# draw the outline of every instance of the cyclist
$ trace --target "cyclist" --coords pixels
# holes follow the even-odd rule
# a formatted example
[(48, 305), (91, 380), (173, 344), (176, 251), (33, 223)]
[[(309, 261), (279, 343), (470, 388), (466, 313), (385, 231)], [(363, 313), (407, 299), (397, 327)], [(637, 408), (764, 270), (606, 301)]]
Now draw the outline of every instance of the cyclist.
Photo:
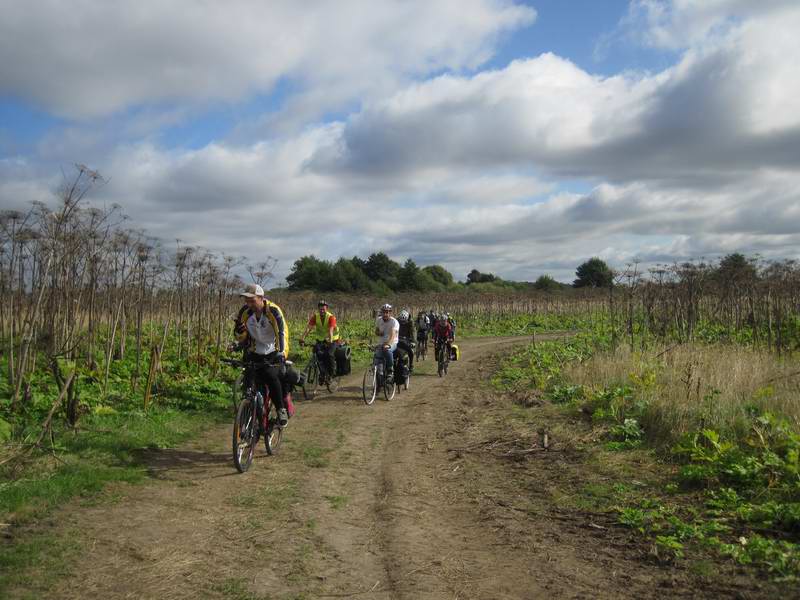
[(238, 343), (233, 346), (233, 350), (245, 350), (245, 360), (262, 364), (261, 368), (256, 371), (256, 386), (261, 387), (266, 386), (270, 396), (278, 412), (278, 426), (282, 428), (288, 424), (288, 414), (283, 392), (283, 388), (281, 379), (286, 369), (285, 361), (288, 354), (288, 327), (282, 311), (278, 305), (265, 298), (263, 288), (256, 284), (249, 284), (239, 296), (245, 299), (245, 304), (240, 310), (235, 320), (234, 330)]
[(318, 301), (318, 311), (311, 315), (306, 328), (300, 339), (302, 345), (308, 333), (313, 329), (315, 338), (314, 352), (320, 364), (331, 377), (336, 375), (335, 360), (335, 352), (340, 340), (340, 335), (335, 316), (328, 310), (329, 306), (325, 299)]
[(394, 355), (398, 343), (399, 325), (398, 321), (391, 316), (392, 311), (392, 307), (389, 303), (382, 305), (380, 313), (376, 320), (375, 335), (381, 337), (380, 345), (376, 350), (375, 356), (382, 356), (385, 362), (387, 375), (391, 375), (393, 371)]
[(438, 319), (433, 334), (435, 349), (437, 350), (436, 359), (438, 362), (439, 358), (438, 352), (444, 350), (449, 354), (454, 333), (452, 327), (447, 318), (443, 316)]
[(456, 322), (455, 320), (450, 313), (445, 313), (445, 317), (452, 329), (452, 336), (454, 340), (455, 338), (456, 326)]
[(431, 323), (429, 317), (424, 311), (419, 311), (416, 321), (417, 333), (417, 341), (418, 345), (427, 343), (428, 334), (431, 328)]
[(413, 372), (413, 366), (414, 356), (411, 343), (414, 339), (414, 323), (411, 318), (409, 311), (404, 309), (398, 314), (399, 330), (398, 352), (405, 352), (409, 358), (409, 372)]
[(429, 323), (430, 328), (431, 332), (432, 332), (435, 326), (437, 318), (436, 312), (432, 309), (430, 309), (428, 313)]

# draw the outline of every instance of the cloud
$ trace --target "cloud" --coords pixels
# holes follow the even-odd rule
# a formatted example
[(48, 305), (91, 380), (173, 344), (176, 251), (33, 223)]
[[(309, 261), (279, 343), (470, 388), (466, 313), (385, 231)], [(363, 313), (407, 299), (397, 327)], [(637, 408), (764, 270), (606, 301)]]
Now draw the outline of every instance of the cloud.
[(618, 33), (638, 42), (652, 47), (675, 50), (697, 47), (726, 35), (734, 28), (746, 20), (797, 8), (795, 0), (763, 0), (756, 2), (749, 0), (631, 0), (627, 14), (621, 20)]
[[(800, 115), (794, 107), (800, 92), (800, 68), (791, 58), (800, 54), (800, 9), (776, 1), (751, 10), (742, 3), (676, 1), (662, 6), (672, 11), (654, 24), (678, 23), (707, 6), (697, 30), (679, 43), (686, 44), (672, 66), (660, 72), (624, 72), (609, 77), (595, 75), (552, 53), (518, 60), (498, 70), (471, 72), (491, 49), (490, 36), (533, 17), (511, 4), (480, 2), (463, 6), (467, 16), (482, 7), (507, 16), (488, 27), (475, 23), (470, 43), (445, 51), (435, 27), (414, 32), (427, 40), (399, 57), (355, 59), (350, 71), (342, 64), (321, 64), (319, 73), (309, 74), (339, 102), (335, 87), (354, 80), (359, 102), (331, 123), (309, 118), (326, 100), (309, 86), (308, 108), (293, 114), (304, 127), (271, 132), (254, 140), (218, 140), (200, 149), (166, 149), (150, 138), (112, 146), (91, 165), (112, 179), (93, 201), (122, 203), (134, 224), (167, 241), (173, 238), (257, 260), (269, 254), (280, 259), (278, 272), (284, 276), (296, 257), (311, 253), (328, 258), (385, 250), (397, 258), (413, 257), (419, 264), (442, 263), (461, 277), (473, 267), (511, 278), (532, 279), (545, 271), (569, 282), (577, 264), (596, 254), (618, 267), (636, 259), (648, 264), (739, 251), (773, 257), (797, 256), (800, 235)], [(32, 172), (0, 165), (0, 175), (29, 185), (37, 180)], [(67, 155), (69, 147), (92, 147), (92, 138), (77, 134), (54, 151)], [(386, 33), (381, 16), (371, 15), (369, 25), (378, 36)], [(0, 203), (11, 201), (11, 187), (0, 187)], [(372, 76), (401, 64), (400, 75)], [(377, 44), (385, 50), (401, 44), (390, 39)], [(427, 51), (437, 56), (433, 64), (422, 58)]]
[(800, 113), (793, 108), (800, 91), (800, 65), (786, 58), (800, 53), (800, 39), (792, 33), (800, 27), (800, 9), (773, 11), (744, 22), (715, 43), (687, 51), (675, 66), (658, 73), (625, 73), (609, 77), (592, 76), (564, 58), (549, 54), (514, 62), (504, 69), (467, 76), (446, 75), (414, 85), (349, 117), (341, 138), (319, 152), (309, 164), (313, 170), (372, 173), (380, 177), (399, 170), (413, 171), (430, 168), (534, 166), (554, 176), (593, 177), (619, 181), (707, 179), (710, 185), (761, 167), (796, 168), (800, 165)]
[(252, 94), (269, 92), (282, 77), (297, 81), (303, 89), (328, 90), (330, 102), (363, 98), (373, 90), (387, 90), (411, 77), (448, 69), (474, 69), (491, 57), (499, 35), (534, 22), (535, 10), (504, 0), (417, 1), (376, 3), (367, 1), (303, 3), (280, 1), (266, 3), (237, 0), (222, 2), (198, 2), (191, 0), (124, 2), (120, 0), (78, 0), (66, 3), (55, 0), (25, 3), (3, 0), (0, 24), (0, 54), (11, 58), (0, 63), (0, 91), (35, 102), (55, 114), (79, 119), (109, 115), (132, 107), (176, 102), (202, 104), (215, 101), (238, 102)]

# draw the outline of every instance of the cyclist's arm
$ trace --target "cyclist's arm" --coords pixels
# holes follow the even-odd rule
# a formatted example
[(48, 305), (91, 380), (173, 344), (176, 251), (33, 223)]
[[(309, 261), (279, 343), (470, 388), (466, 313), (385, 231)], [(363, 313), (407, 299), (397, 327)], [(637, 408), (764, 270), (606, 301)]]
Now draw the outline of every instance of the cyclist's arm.
[(243, 306), (237, 315), (234, 326), (234, 335), (237, 345), (242, 346), (247, 343), (249, 336), (246, 326), (247, 314), (247, 306)]
[(286, 325), (279, 309), (275, 307), (269, 307), (278, 326), (276, 345), (278, 346), (278, 352), (282, 355), (286, 356), (285, 338)]
[(312, 324), (308, 324), (305, 330), (301, 336), (300, 339), (301, 343), (305, 341), (305, 339), (312, 328)]
[(328, 339), (329, 343), (333, 344), (333, 333), (334, 329), (336, 326), (336, 320), (335, 316), (331, 315), (329, 322), (328, 335)]

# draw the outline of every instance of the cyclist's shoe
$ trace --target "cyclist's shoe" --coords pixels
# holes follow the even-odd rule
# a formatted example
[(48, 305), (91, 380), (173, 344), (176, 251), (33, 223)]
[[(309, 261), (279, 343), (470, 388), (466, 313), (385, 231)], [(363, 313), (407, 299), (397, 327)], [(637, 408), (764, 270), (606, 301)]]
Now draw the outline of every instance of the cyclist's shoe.
[(278, 409), (278, 428), (284, 428), (288, 423), (288, 419), (289, 419), (287, 410), (284, 408)]

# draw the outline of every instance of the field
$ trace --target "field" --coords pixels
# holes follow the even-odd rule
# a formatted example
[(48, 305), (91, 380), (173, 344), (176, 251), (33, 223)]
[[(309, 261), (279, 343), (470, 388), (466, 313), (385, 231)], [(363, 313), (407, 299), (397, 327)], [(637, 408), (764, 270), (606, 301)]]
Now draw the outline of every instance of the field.
[[(0, 514), (4, 535), (0, 551), (0, 590), (8, 597), (123, 596), (132, 590), (142, 597), (188, 597), (177, 581), (190, 576), (208, 598), (299, 598), (371, 593), (376, 597), (485, 597), (494, 584), (508, 597), (523, 597), (529, 586), (567, 597), (600, 589), (610, 595), (637, 597), (659, 584), (668, 595), (773, 597), (795, 587), (800, 573), (800, 362), (800, 277), (794, 263), (750, 266), (728, 274), (720, 266), (689, 263), (641, 274), (634, 269), (618, 274), (612, 288), (542, 292), (399, 294), (389, 298), (337, 295), (327, 297), (354, 352), (354, 373), (336, 395), (300, 406), (281, 457), (263, 458), (231, 488), (230, 428), (236, 371), (221, 363), (240, 301), (235, 292), (243, 285), (234, 262), (180, 247), (171, 266), (145, 239), (112, 231), (107, 238), (84, 235), (97, 215), (60, 213), (46, 221), (60, 230), (9, 238), (0, 281), (0, 469)], [(366, 407), (360, 400), (360, 378), (369, 355), (375, 307), (387, 300), (399, 308), (450, 310), (466, 356), (441, 380), (429, 362), (420, 364), (413, 388), (390, 403)], [(317, 296), (278, 290), (269, 294), (288, 316), (292, 359), (302, 368), (309, 354), (296, 343)], [(254, 578), (240, 576), (236, 538), (249, 550), (265, 550), (259, 534), (279, 540), (288, 558), (273, 571), (248, 563)], [(510, 558), (495, 571), (496, 553), (497, 548)], [(122, 574), (123, 587), (110, 584), (108, 572)]]

